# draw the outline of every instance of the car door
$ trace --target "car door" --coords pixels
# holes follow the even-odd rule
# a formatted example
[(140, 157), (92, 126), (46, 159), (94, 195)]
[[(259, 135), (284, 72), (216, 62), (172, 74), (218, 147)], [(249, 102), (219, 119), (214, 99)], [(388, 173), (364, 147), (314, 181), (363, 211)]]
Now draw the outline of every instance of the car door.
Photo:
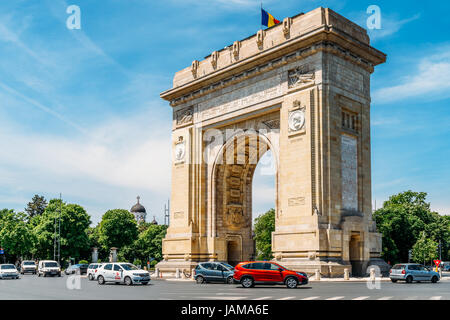
[(420, 265), (411, 265), (410, 268), (412, 276), (413, 274), (413, 279), (418, 281), (423, 280), (424, 276), (420, 268)]
[(113, 269), (113, 273), (114, 281), (121, 282), (123, 279), (123, 269), (118, 264), (114, 264)]
[(431, 280), (431, 272), (423, 266), (419, 266), (418, 268), (420, 272), (421, 276), (421, 280)]
[(204, 263), (200, 266), (202, 266), (202, 270), (201, 273), (207, 281), (211, 281), (213, 278), (211, 277), (212, 273), (211, 274), (212, 268), (212, 264), (210, 263)]
[(113, 264), (106, 264), (102, 270), (102, 272), (101, 273), (106, 281), (112, 281), (113, 279)]
[(267, 281), (274, 282), (283, 282), (283, 276), (282, 272), (278, 269), (281, 268), (277, 265), (273, 263), (264, 263), (265, 275), (265, 276), (267, 279)]
[(209, 275), (210, 281), (221, 281), (222, 279), (222, 275), (221, 266), (217, 263), (211, 263), (208, 271)]
[(264, 269), (264, 263), (260, 263), (256, 262), (258, 263), (252, 263), (251, 266), (252, 273), (253, 277), (256, 282), (263, 282), (267, 281), (267, 278), (266, 273)]

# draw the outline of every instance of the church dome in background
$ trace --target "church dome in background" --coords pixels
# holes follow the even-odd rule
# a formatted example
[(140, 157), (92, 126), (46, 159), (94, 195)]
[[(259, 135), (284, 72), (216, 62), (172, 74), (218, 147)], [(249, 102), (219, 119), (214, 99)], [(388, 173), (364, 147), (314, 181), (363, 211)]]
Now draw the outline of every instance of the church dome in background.
[(139, 222), (145, 222), (146, 214), (146, 210), (144, 206), (140, 204), (140, 196), (137, 196), (137, 203), (133, 206), (132, 207), (130, 211), (135, 217), (138, 223)]

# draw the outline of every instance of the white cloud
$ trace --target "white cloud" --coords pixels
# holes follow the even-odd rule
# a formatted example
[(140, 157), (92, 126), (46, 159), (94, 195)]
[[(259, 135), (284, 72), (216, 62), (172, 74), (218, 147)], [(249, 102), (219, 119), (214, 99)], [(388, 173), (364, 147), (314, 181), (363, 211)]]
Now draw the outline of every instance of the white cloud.
[(82, 205), (94, 210), (93, 214), (95, 222), (109, 208), (131, 206), (135, 195), (145, 195), (150, 211), (160, 213), (159, 207), (170, 193), (170, 170), (171, 166), (170, 129), (151, 123), (151, 114), (148, 112), (131, 117), (106, 121), (95, 128), (90, 128), (90, 135), (82, 135), (71, 137), (61, 137), (30, 133), (23, 133), (20, 127), (6, 124), (0, 125), (0, 179), (2, 183), (0, 193), (0, 203), (17, 204), (18, 211), (25, 206), (24, 195), (38, 193), (56, 196), (58, 192), (63, 192), (65, 198), (75, 199)]
[(33, 134), (22, 134), (15, 130), (0, 130), (0, 160), (1, 168), (8, 168), (9, 176), (15, 172), (19, 174), (22, 169), (31, 169), (48, 177), (55, 175), (72, 179), (79, 179), (83, 178), (121, 187), (134, 187), (138, 185), (145, 189), (159, 191), (167, 185), (166, 181), (169, 176), (170, 158), (170, 132), (157, 127), (150, 127), (150, 114), (146, 114), (123, 119), (118, 119), (102, 124), (97, 128), (91, 128), (90, 135), (71, 138)]
[(382, 14), (381, 21), (381, 29), (368, 30), (368, 33), (372, 41), (389, 36), (399, 31), (404, 25), (408, 23), (416, 20), (420, 18), (420, 14), (415, 14), (414, 16), (404, 19), (400, 20), (390, 16)]
[(416, 14), (408, 18), (400, 19), (396, 16), (391, 14), (384, 13), (383, 7), (381, 10), (381, 29), (368, 29), (367, 21), (370, 16), (366, 11), (361, 11), (349, 13), (349, 18), (356, 23), (367, 30), (369, 36), (372, 42), (392, 35), (399, 31), (403, 27), (407, 24), (420, 18), (420, 13)]
[(438, 53), (421, 59), (416, 67), (408, 66), (407, 71), (414, 70), (407, 75), (397, 81), (398, 84), (376, 90), (373, 94), (373, 102), (377, 104), (387, 103), (412, 98), (420, 98), (427, 97), (438, 94), (443, 94), (432, 99), (448, 97), (448, 91), (450, 88), (450, 48), (448, 47)]

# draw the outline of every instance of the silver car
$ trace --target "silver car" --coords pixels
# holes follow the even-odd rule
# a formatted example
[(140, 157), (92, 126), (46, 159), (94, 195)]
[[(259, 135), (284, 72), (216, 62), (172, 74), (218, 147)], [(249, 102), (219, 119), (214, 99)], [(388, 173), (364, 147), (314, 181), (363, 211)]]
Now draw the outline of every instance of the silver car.
[(414, 281), (420, 282), (421, 281), (431, 281), (433, 284), (440, 280), (440, 275), (436, 272), (424, 267), (425, 266), (418, 264), (406, 263), (404, 264), (398, 264), (394, 265), (390, 271), (390, 277), (391, 281), (395, 283), (399, 280), (406, 281), (407, 283), (411, 283)]

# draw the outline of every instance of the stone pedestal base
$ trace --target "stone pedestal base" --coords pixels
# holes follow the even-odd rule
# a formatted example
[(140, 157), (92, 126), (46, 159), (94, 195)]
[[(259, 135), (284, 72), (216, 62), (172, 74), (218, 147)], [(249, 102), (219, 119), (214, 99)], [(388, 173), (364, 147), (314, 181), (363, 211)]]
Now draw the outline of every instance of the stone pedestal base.
[(166, 261), (164, 260), (156, 264), (155, 268), (158, 268), (164, 275), (164, 272), (175, 273), (177, 268), (188, 273), (191, 273), (192, 269), (196, 267), (198, 263), (196, 262), (191, 261), (187, 260), (168, 260)]
[(321, 277), (330, 278), (336, 278), (344, 276), (344, 269), (348, 268), (350, 273), (352, 267), (350, 264), (346, 264), (341, 261), (336, 259), (322, 260), (315, 260), (296, 258), (288, 259), (290, 258), (282, 258), (282, 259), (274, 261), (287, 268), (295, 271), (299, 271), (306, 272), (309, 278), (314, 275), (317, 269), (320, 270)]

